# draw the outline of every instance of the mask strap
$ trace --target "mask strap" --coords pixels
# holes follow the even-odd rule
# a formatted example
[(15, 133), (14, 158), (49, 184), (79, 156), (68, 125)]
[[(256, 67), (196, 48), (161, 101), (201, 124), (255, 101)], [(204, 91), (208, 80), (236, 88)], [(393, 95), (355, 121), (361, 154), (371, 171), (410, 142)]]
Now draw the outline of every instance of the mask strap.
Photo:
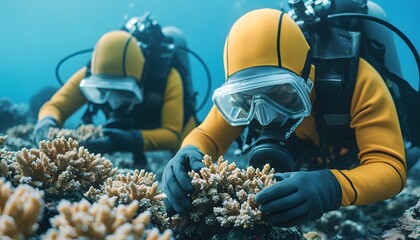
[(285, 133), (285, 139), (287, 140), (292, 134), (301, 123), (302, 122), (304, 118), (300, 118), (300, 119), (296, 121), (294, 125), (290, 128), (290, 130)]
[(309, 49), (308, 53), (307, 54), (306, 60), (302, 71), (301, 77), (306, 81), (308, 78), (310, 73), (312, 60), (312, 49)]

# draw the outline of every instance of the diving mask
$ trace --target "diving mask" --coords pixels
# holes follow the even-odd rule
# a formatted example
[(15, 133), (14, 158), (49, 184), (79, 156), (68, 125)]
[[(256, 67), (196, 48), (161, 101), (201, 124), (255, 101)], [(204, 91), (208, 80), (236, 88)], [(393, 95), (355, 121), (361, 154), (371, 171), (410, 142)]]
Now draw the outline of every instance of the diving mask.
[(124, 77), (112, 75), (94, 74), (82, 80), (79, 86), (86, 99), (95, 104), (103, 104), (108, 103), (111, 108), (115, 110), (124, 105), (130, 105), (131, 107), (143, 101), (143, 96), (140, 88), (137, 83), (136, 79), (131, 77)]
[(309, 97), (313, 84), (310, 79), (305, 80), (292, 72), (285, 69), (276, 67), (265, 66), (245, 69), (234, 74), (219, 88), (215, 90), (212, 99), (214, 103), (227, 122), (232, 126), (247, 125), (255, 118), (262, 125), (267, 125), (274, 120), (279, 122), (281, 126), (289, 119), (298, 119), (309, 115), (311, 111), (311, 103)]

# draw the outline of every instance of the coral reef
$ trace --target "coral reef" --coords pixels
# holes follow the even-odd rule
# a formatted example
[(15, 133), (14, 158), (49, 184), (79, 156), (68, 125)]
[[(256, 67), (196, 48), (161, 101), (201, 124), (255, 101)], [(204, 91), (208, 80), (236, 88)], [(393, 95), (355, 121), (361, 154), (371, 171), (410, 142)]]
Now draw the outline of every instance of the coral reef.
[(202, 161), (206, 167), (201, 169), (199, 173), (193, 171), (189, 172), (195, 191), (191, 196), (193, 205), (192, 209), (187, 216), (181, 216), (178, 225), (180, 227), (174, 230), (183, 236), (180, 238), (197, 237), (200, 235), (207, 235), (206, 231), (210, 229), (217, 234), (221, 232), (229, 232), (240, 228), (244, 232), (259, 232), (259, 229), (264, 229), (265, 234), (271, 232), (271, 228), (264, 222), (259, 206), (255, 201), (255, 194), (263, 188), (276, 182), (273, 178), (274, 172), (267, 163), (262, 170), (251, 167), (244, 169), (237, 168), (235, 163), (228, 164), (221, 156), (215, 164), (210, 157), (206, 155)]
[(79, 128), (75, 129), (70, 129), (50, 128), (50, 129), (48, 133), (48, 139), (51, 140), (58, 138), (64, 137), (65, 139), (71, 138), (78, 141), (78, 142), (82, 142), (88, 139), (92, 139), (96, 138), (103, 137), (102, 126), (96, 126), (92, 124), (87, 124), (89, 125), (81, 125)]
[(32, 148), (36, 147), (31, 138), (34, 126), (32, 123), (26, 123), (28, 124), (23, 124), (15, 126), (11, 128), (7, 129), (7, 138), (4, 142), (5, 147), (7, 150), (14, 151), (18, 151), (22, 149), (23, 148)]
[(114, 207), (117, 198), (111, 198), (104, 196), (97, 202), (91, 204), (85, 199), (77, 203), (71, 203), (65, 200), (61, 201), (58, 208), (60, 214), (51, 219), (51, 224), (56, 227), (49, 230), (44, 239), (163, 239), (170, 239), (172, 235), (172, 230), (166, 230), (160, 235), (158, 229), (153, 228), (149, 225), (151, 216), (150, 212), (144, 212), (135, 217), (137, 215), (139, 203), (135, 200), (128, 205), (120, 205)]
[(0, 178), (0, 239), (24, 239), (31, 236), (36, 231), (38, 227), (37, 223), (42, 215), (44, 204), (42, 191), (36, 190), (27, 185), (21, 185), (14, 189), (12, 187), (11, 183), (4, 180), (4, 178)]
[(394, 198), (365, 206), (350, 206), (326, 213), (319, 219), (305, 224), (301, 226), (303, 232), (315, 231), (320, 235), (322, 239), (330, 239), (336, 237), (341, 237), (363, 239), (378, 239), (378, 236), (390, 236), (394, 233), (409, 237), (398, 222), (395, 223), (395, 219), (397, 219), (403, 215), (404, 211), (417, 203), (420, 198), (420, 186), (416, 186), (412, 178), (408, 178), (406, 188)]
[(14, 168), (12, 166), (14, 159), (15, 153), (11, 151), (7, 151), (7, 149), (3, 147), (6, 141), (7, 137), (8, 136), (0, 136), (0, 177), (4, 177), (8, 178), (12, 176), (14, 172)]
[(0, 132), (4, 132), (7, 129), (18, 124), (22, 124), (30, 122), (34, 122), (34, 120), (31, 116), (31, 114), (27, 105), (23, 104), (16, 104), (12, 103), (10, 99), (6, 98), (0, 98)]
[(30, 123), (25, 123), (27, 124), (20, 124), (8, 129), (7, 130), (6, 132), (9, 137), (20, 138), (26, 139), (26, 140), (30, 139), (30, 137), (34, 129), (34, 124)]
[(114, 178), (108, 178), (105, 183), (101, 185), (100, 189), (97, 189), (90, 187), (89, 191), (85, 193), (85, 196), (90, 198), (97, 199), (104, 195), (111, 197), (115, 197), (120, 204), (129, 204), (136, 200), (138, 201), (140, 211), (144, 211), (149, 210), (152, 214), (154, 223), (163, 228), (169, 227), (168, 223), (169, 219), (167, 216), (163, 200), (167, 196), (158, 189), (158, 183), (155, 179), (155, 174), (147, 172), (144, 170), (136, 170), (132, 173), (120, 174), (115, 175)]
[(5, 136), (0, 136), (0, 147), (2, 147), (5, 143), (5, 141), (7, 137), (7, 135)]
[(416, 205), (406, 210), (403, 215), (396, 222), (394, 228), (387, 231), (382, 235), (382, 238), (387, 239), (405, 239), (404, 235), (409, 239), (420, 239), (420, 198)]
[(40, 141), (40, 149), (24, 149), (16, 153), (16, 163), (14, 166), (16, 173), (14, 177), (15, 181), (44, 189), (48, 195), (58, 195), (63, 196), (81, 191), (85, 191), (91, 186), (98, 186), (104, 182), (107, 178), (114, 175), (117, 170), (112, 168), (112, 163), (99, 155), (92, 154), (82, 147), (78, 147), (78, 143), (76, 140), (60, 138), (52, 141)]
[[(193, 178), (192, 183), (197, 191), (192, 195), (193, 203), (193, 209), (190, 214), (191, 219), (198, 222), (202, 217), (206, 217), (205, 222), (209, 224), (214, 224), (218, 222), (223, 226), (230, 226), (246, 228), (251, 228), (256, 225), (265, 224), (262, 218), (262, 213), (258, 210), (259, 205), (254, 200), (256, 193), (275, 182), (273, 178), (274, 171), (267, 163), (262, 170), (251, 167), (242, 170), (236, 167), (235, 163), (228, 164), (222, 157), (218, 160), (217, 165), (213, 163), (211, 158), (206, 155), (203, 160), (205, 167), (200, 170), (200, 174), (196, 172), (192, 171), (188, 174)], [(205, 215), (210, 210), (213, 214)]]

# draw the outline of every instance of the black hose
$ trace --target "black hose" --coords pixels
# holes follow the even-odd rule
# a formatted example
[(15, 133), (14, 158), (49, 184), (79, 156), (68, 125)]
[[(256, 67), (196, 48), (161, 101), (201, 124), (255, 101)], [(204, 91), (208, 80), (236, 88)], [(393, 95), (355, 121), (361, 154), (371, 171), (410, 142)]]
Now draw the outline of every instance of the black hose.
[(206, 93), (203, 100), (201, 104), (197, 107), (196, 112), (200, 111), (204, 106), (206, 102), (207, 99), (209, 99), (211, 91), (211, 84), (212, 80), (211, 79), (211, 75), (209, 70), (206, 64), (202, 58), (196, 53), (190, 49), (181, 46), (177, 46), (177, 48), (185, 51), (188, 53), (192, 54), (202, 65), (206, 73), (208, 81), (208, 87), (206, 91)]
[(336, 14), (328, 15), (326, 19), (331, 20), (343, 18), (356, 18), (365, 20), (369, 20), (380, 24), (388, 28), (397, 34), (407, 45), (413, 54), (417, 64), (419, 80), (418, 92), (420, 92), (420, 57), (414, 45), (406, 35), (396, 27), (390, 23), (384, 20), (370, 15), (358, 13), (339, 13), (341, 14)]
[(86, 49), (78, 51), (67, 56), (60, 60), (56, 67), (55, 73), (56, 75), (56, 77), (60, 85), (63, 86), (64, 84), (64, 83), (61, 79), (59, 73), (60, 66), (67, 60), (71, 58), (80, 54), (88, 53), (89, 52), (93, 52), (94, 49), (92, 48), (90, 49)]

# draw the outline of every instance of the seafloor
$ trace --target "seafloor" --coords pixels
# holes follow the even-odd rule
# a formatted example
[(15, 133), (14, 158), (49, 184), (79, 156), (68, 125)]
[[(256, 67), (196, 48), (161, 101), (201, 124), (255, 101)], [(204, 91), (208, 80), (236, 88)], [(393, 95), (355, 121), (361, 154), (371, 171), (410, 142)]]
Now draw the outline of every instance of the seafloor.
[[(200, 223), (184, 221), (181, 228), (173, 225), (161, 222), (158, 227), (161, 233), (166, 229), (172, 229), (171, 239), (420, 239), (420, 161), (408, 173), (407, 187), (394, 198), (366, 206), (351, 206), (327, 213), (320, 219), (303, 225), (287, 229), (270, 227), (265, 225), (248, 228), (231, 226), (223, 227), (208, 227), (205, 221)], [(56, 182), (49, 185), (37, 182), (38, 186), (23, 176), (16, 182), (8, 171), (2, 169), (0, 163), (0, 179), (10, 181), (17, 192), (20, 185), (30, 184), (34, 188), (41, 186), (43, 201), (41, 215), (37, 218), (33, 228), (20, 235), (11, 235), (11, 231), (4, 226), (0, 226), (0, 239), (66, 239), (70, 238), (89, 239), (102, 239), (106, 235), (83, 235), (88, 226), (81, 227), (81, 232), (76, 232), (77, 228), (73, 226), (70, 230), (78, 233), (72, 237), (63, 237), (60, 232), (70, 231), (68, 227), (59, 228), (66, 217), (58, 217), (58, 213), (68, 217), (71, 213), (69, 209), (71, 204), (86, 198), (91, 202), (84, 202), (84, 210), (99, 208), (95, 201), (104, 201), (94, 197), (106, 190), (93, 189), (89, 198), (79, 192), (74, 192), (70, 194), (58, 194), (57, 190), (52, 190)], [(22, 152), (20, 160), (29, 158), (24, 156), (22, 149), (37, 149), (38, 146), (33, 145), (30, 134), (33, 130), (34, 118), (28, 107), (23, 104), (15, 104), (6, 99), (0, 99), (0, 136), (8, 135), (3, 144), (3, 153)], [(152, 182), (160, 180), (164, 166), (171, 156), (170, 152), (161, 151), (146, 153), (148, 163), (145, 170), (156, 175), (148, 177), (150, 181), (146, 192), (157, 202), (161, 201), (162, 193), (152, 187)], [(104, 155), (105, 159), (111, 160), (112, 168), (118, 168), (118, 174), (142, 174), (133, 170), (134, 165), (130, 154), (117, 153)], [(119, 239), (119, 236), (125, 236), (131, 239), (168, 239), (169, 231), (161, 234), (156, 230), (148, 232), (148, 235), (135, 235), (137, 229), (132, 226), (130, 235), (109, 235), (107, 239)], [(135, 206), (124, 201), (120, 198), (119, 203), (126, 203), (127, 209), (144, 210), (152, 211), (152, 224), (159, 225), (156, 215), (162, 214), (161, 207), (152, 209), (153, 203), (144, 205), (140, 200), (140, 204)], [(234, 154), (235, 146), (232, 146), (224, 157), (229, 163), (234, 162), (238, 168), (245, 169), (247, 165), (245, 158)], [(10, 223), (6, 210), (12, 206), (2, 203), (7, 201), (0, 180), (0, 223)], [(115, 212), (113, 206), (114, 202), (108, 200), (109, 210), (109, 218)], [(22, 206), (16, 203), (15, 209), (23, 208), (27, 202), (21, 202)], [(67, 205), (57, 206), (61, 200), (68, 200)], [(151, 221), (147, 215), (149, 220), (142, 220), (141, 226), (145, 226)], [(13, 174), (24, 176), (24, 170)], [(10, 157), (8, 164), (13, 165), (10, 161), (20, 161)], [(4, 161), (6, 155), (0, 155), (0, 161)], [(23, 224), (15, 219), (16, 226)], [(57, 229), (49, 229), (55, 224)], [(124, 225), (127, 233), (129, 225)], [(99, 180), (105, 182), (106, 176)], [(129, 211), (118, 208), (120, 212)], [(118, 217), (113, 221), (122, 221)], [(193, 223), (196, 226), (184, 226)]]

